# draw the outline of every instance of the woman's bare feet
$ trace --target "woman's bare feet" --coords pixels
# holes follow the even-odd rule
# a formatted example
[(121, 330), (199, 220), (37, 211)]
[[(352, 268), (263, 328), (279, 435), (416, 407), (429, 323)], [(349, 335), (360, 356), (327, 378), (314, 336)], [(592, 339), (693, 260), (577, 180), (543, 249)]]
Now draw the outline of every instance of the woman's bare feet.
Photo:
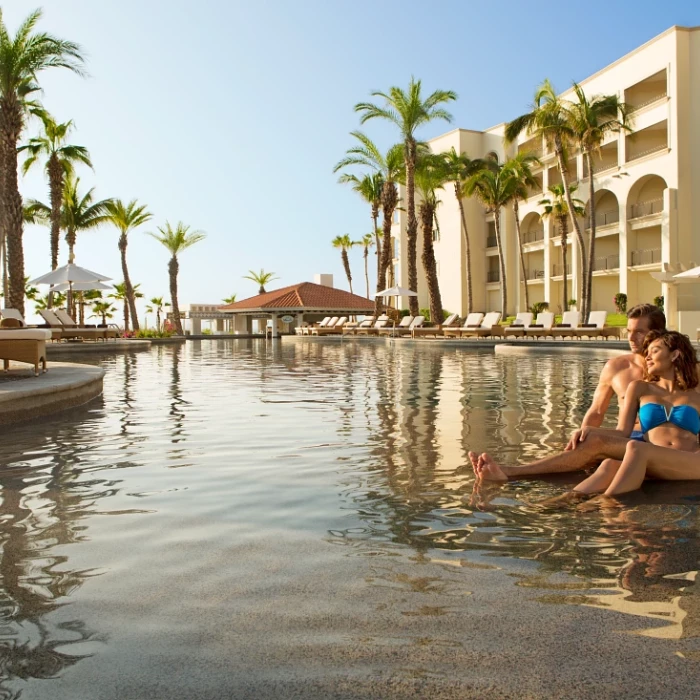
[(499, 467), (487, 453), (478, 454), (470, 450), (468, 455), (473, 467), (474, 472), (478, 479), (482, 480), (497, 481), (507, 481), (508, 478), (501, 468)]

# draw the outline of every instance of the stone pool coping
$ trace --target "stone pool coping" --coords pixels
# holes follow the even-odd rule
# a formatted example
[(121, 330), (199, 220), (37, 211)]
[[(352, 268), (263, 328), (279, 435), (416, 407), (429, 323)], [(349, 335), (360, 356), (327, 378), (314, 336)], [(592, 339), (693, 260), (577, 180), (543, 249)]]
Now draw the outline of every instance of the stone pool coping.
[(101, 353), (118, 352), (138, 350), (145, 350), (151, 347), (151, 340), (145, 339), (132, 340), (130, 339), (104, 341), (64, 342), (47, 343), (46, 347), (47, 353), (47, 357), (51, 357), (63, 354), (88, 353)]
[(48, 371), (37, 376), (24, 364), (10, 362), (10, 372), (20, 374), (26, 373), (26, 378), (16, 378), (0, 384), (0, 426), (35, 419), (84, 404), (101, 395), (103, 390), (103, 378), (106, 370), (96, 366), (71, 363), (50, 362)]

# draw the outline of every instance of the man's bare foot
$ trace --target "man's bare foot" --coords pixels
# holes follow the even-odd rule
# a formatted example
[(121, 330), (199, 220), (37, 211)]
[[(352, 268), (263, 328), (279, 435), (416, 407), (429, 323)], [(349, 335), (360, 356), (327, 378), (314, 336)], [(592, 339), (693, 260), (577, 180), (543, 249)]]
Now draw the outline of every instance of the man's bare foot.
[(493, 460), (487, 453), (478, 454), (472, 451), (468, 453), (475, 474), (478, 480), (495, 481), (507, 481), (508, 478), (504, 472)]

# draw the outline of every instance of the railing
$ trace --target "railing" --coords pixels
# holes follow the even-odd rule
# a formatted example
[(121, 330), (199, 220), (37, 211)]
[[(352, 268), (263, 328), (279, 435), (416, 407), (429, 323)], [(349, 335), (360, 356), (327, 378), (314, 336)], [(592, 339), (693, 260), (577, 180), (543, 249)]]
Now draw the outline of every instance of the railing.
[(630, 256), (630, 266), (634, 267), (643, 265), (659, 263), (661, 262), (661, 248), (655, 248), (653, 249), (640, 249), (631, 251)]
[(529, 280), (539, 279), (543, 279), (546, 273), (542, 270), (532, 269), (534, 270), (526, 270), (526, 279)]
[[(600, 227), (619, 222), (619, 209), (611, 209), (613, 210), (600, 211), (596, 211), (595, 218), (596, 227)], [(591, 222), (590, 217), (586, 217), (586, 228), (591, 229)]]
[(662, 92), (638, 104), (630, 105), (630, 113), (633, 113), (645, 107), (663, 99), (667, 98), (667, 91)]
[(486, 247), (489, 248), (497, 247), (497, 237), (495, 236), (488, 236), (486, 240)]
[(492, 271), (487, 271), (487, 282), (490, 283), (495, 282), (499, 282), (500, 280), (500, 271), (498, 270), (490, 270)]
[[(552, 270), (552, 276), (555, 277), (563, 276), (563, 269), (564, 269), (563, 265), (559, 264), (560, 265), (553, 265)], [(567, 263), (566, 267), (566, 271), (567, 275), (571, 275), (571, 265)]]
[(665, 150), (669, 147), (667, 143), (663, 143), (652, 146), (640, 151), (636, 151), (632, 149), (630, 149), (627, 155), (627, 162), (635, 160), (654, 153), (660, 151)]
[(620, 258), (619, 254), (615, 254), (602, 257), (597, 257), (594, 259), (593, 268), (594, 271), (607, 270), (615, 270), (619, 269), (620, 263)]
[(544, 227), (534, 227), (536, 228), (531, 228), (523, 234), (523, 243), (529, 243), (544, 240)]
[(663, 200), (661, 197), (660, 199), (656, 199), (638, 203), (631, 206), (630, 215), (630, 219), (635, 219), (655, 214), (660, 214), (663, 210)]

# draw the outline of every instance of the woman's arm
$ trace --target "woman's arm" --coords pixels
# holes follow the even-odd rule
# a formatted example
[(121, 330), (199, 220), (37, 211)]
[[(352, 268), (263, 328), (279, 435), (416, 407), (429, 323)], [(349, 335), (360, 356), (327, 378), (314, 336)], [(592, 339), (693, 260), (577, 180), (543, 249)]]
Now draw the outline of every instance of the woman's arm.
[(640, 380), (636, 380), (631, 382), (625, 394), (625, 398), (623, 406), (620, 412), (617, 426), (617, 430), (626, 437), (630, 436), (635, 424), (640, 404), (640, 398), (646, 388), (647, 382)]

